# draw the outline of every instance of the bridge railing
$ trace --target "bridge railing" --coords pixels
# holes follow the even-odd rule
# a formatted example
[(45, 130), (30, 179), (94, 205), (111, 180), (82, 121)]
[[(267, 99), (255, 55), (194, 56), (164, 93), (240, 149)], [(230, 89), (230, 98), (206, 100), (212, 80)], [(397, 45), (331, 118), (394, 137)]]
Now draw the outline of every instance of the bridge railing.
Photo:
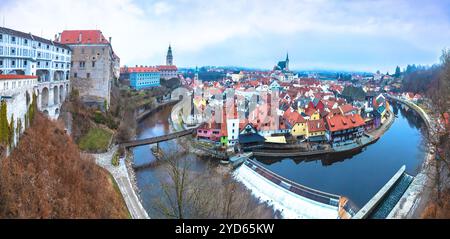
[(149, 138), (136, 140), (129, 141), (121, 143), (121, 146), (126, 148), (155, 143), (161, 142), (169, 140), (183, 136), (191, 134), (194, 132), (194, 129), (188, 129), (186, 130), (180, 131), (173, 133), (168, 134)]
[(243, 163), (251, 169), (270, 181), (298, 195), (309, 199), (318, 202), (332, 206), (339, 207), (339, 202), (340, 196), (338, 195), (328, 193), (317, 190), (304, 186), (292, 181), (282, 177), (266, 169), (252, 160), (248, 160)]

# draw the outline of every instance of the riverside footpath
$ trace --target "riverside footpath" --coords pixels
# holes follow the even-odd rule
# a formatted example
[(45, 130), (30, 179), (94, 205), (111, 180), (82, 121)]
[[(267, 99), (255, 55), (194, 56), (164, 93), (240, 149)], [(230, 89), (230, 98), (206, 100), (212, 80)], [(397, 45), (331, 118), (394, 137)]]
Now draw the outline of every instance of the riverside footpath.
[(124, 199), (132, 219), (150, 219), (139, 198), (135, 190), (131, 181), (129, 173), (126, 165), (125, 158), (120, 158), (119, 162), (119, 166), (113, 166), (111, 162), (114, 154), (118, 149), (117, 144), (111, 148), (105, 153), (97, 154), (92, 154), (95, 158), (97, 164), (110, 172), (117, 184)]

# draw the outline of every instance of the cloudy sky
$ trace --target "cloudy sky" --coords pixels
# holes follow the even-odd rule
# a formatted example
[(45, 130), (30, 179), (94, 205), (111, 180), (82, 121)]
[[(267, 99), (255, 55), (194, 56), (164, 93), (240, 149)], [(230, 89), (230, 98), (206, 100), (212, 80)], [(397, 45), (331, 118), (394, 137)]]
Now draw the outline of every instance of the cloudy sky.
[(151, 65), (163, 64), (168, 44), (172, 43), (175, 64), (179, 66), (229, 65), (264, 68), (270, 68), (289, 52), (291, 69), (328, 69), (374, 71), (378, 70), (392, 72), (397, 64), (404, 68), (408, 63), (423, 64), (436, 63), (443, 48), (450, 47), (450, 0), (314, 0), (238, 0), (173, 0), (167, 1), (127, 0), (0, 0), (0, 13), (2, 26), (51, 38), (61, 30), (100, 29), (107, 38), (111, 36), (114, 49), (121, 58), (121, 64), (136, 65), (134, 64)]

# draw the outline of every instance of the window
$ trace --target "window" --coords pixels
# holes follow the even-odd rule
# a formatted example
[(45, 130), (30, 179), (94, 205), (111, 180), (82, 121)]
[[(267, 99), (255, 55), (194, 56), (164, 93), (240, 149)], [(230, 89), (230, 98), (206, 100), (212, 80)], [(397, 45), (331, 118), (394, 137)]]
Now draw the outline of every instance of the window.
[(92, 67), (95, 67), (95, 61), (92, 61)]
[(46, 66), (48, 67), (49, 66), (49, 62), (46, 62)]
[(25, 65), (23, 66), (27, 66), (27, 60), (24, 60), (23, 64)]
[(81, 48), (81, 54), (84, 54), (85, 53), (85, 49), (83, 48)]
[(40, 62), (37, 62), (37, 67), (40, 67)]
[(59, 48), (56, 48), (56, 52), (59, 52)]
[(11, 65), (14, 66), (15, 66), (15, 60), (12, 60)]
[(74, 78), (77, 78), (77, 73), (75, 71), (74, 76)]
[(1, 33), (0, 35), (0, 41), (4, 40), (3, 39), (3, 35)]
[(90, 78), (90, 73), (87, 73), (86, 77), (87, 75), (87, 78)]
[(13, 35), (11, 38), (12, 43), (13, 42), (17, 41), (16, 40), (16, 39)]
[(39, 47), (41, 47), (41, 43), (39, 41), (38, 46)]
[(28, 44), (28, 40), (26, 39), (24, 39), (24, 44)]
[(11, 48), (11, 55), (15, 55), (16, 51), (16, 49), (15, 48)]
[(3, 66), (3, 60), (0, 60), (0, 66)]
[(56, 63), (56, 68), (58, 68), (58, 63)]
[(79, 64), (80, 68), (84, 68), (85, 66), (85, 61), (80, 61)]
[(48, 45), (45, 47), (48, 49), (51, 47)]

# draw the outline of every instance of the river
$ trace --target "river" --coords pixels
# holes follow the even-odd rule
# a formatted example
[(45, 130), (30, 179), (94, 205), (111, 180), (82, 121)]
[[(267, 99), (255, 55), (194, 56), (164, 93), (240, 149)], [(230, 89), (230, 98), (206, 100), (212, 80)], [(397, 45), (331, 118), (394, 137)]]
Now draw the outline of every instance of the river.
[[(407, 110), (402, 106), (392, 103), (392, 110), (398, 117), (384, 135), (375, 143), (364, 148), (360, 152), (356, 152), (350, 155), (330, 156), (321, 156), (312, 158), (280, 159), (257, 159), (270, 170), (282, 176), (306, 186), (327, 192), (337, 194), (348, 197), (357, 207), (362, 207), (395, 173), (402, 165), (406, 165), (406, 171), (413, 176), (419, 171), (425, 156), (422, 137), (422, 132), (424, 124), (421, 118), (412, 110)], [(154, 207), (154, 200), (161, 197), (160, 179), (164, 176), (160, 165), (152, 168), (141, 169), (136, 172), (136, 177), (144, 207), (152, 218), (159, 217)], [(171, 107), (167, 107), (151, 115), (138, 124), (138, 139), (162, 135), (172, 131), (168, 121), (170, 115)], [(141, 146), (134, 149), (134, 161), (137, 166), (155, 160), (150, 150), (150, 146)], [(192, 168), (199, 171), (206, 170), (206, 161), (191, 154), (185, 155), (192, 161)], [(177, 150), (178, 145), (173, 140), (159, 144), (164, 151), (170, 151)]]

